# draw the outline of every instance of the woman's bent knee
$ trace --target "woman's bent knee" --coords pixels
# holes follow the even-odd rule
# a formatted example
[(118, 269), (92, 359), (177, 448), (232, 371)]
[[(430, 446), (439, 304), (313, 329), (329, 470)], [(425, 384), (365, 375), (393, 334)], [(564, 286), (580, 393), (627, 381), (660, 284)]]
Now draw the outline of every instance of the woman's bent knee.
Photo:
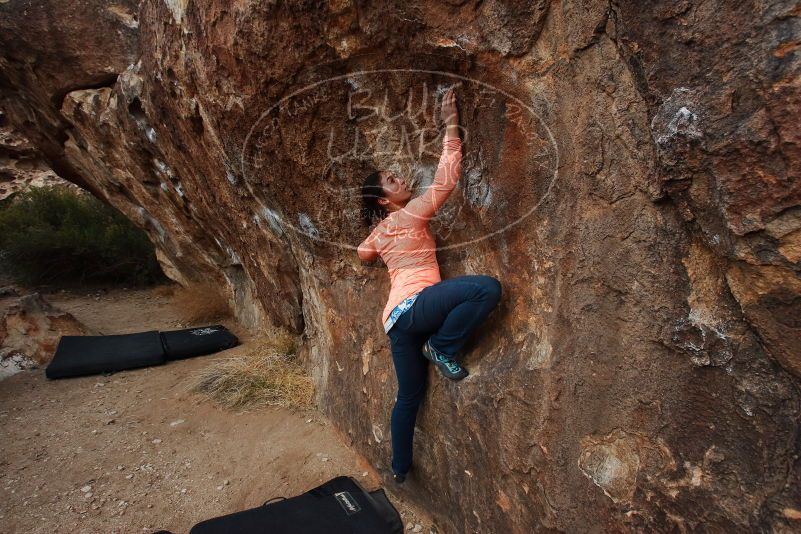
[(493, 277), (484, 275), (483, 278), (483, 284), (486, 292), (490, 300), (496, 303), (500, 300), (502, 293), (502, 287), (500, 281)]

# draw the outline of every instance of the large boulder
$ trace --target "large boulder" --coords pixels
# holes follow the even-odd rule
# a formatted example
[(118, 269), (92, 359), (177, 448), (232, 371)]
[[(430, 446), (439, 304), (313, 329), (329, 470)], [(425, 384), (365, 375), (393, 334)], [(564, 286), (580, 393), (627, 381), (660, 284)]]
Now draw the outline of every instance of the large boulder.
[(19, 371), (46, 365), (52, 358), (62, 335), (88, 335), (94, 333), (86, 327), (71, 314), (55, 307), (39, 293), (32, 293), (17, 297), (6, 297), (0, 300), (0, 379)]
[(801, 112), (800, 12), (794, 2), (751, 3), (670, 1), (553, 3), (549, 2), (285, 3), (157, 0), (63, 4), (51, 1), (0, 3), (0, 106), (63, 176), (90, 189), (147, 230), (170, 277), (180, 281), (215, 280), (228, 289), (239, 319), (253, 327), (275, 322), (304, 335), (303, 354), (317, 381), (320, 406), (360, 451), (382, 468), (390, 461), (389, 414), (395, 392), (394, 372), (379, 317), (390, 285), (384, 268), (360, 265), (354, 249), (369, 230), (359, 225), (358, 184), (370, 169), (393, 166), (423, 186), (434, 172), (439, 148), (437, 97), (446, 85), (457, 84), (465, 150), (461, 184), (434, 223), (443, 277), (474, 273), (492, 274), (504, 284), (501, 304), (470, 343), (465, 362), (472, 375), (456, 385), (433, 373), (416, 435), (416, 477), (408, 496), (430, 504), (447, 532), (790, 531), (799, 527), (801, 488), (799, 450), (801, 187), (797, 118)]

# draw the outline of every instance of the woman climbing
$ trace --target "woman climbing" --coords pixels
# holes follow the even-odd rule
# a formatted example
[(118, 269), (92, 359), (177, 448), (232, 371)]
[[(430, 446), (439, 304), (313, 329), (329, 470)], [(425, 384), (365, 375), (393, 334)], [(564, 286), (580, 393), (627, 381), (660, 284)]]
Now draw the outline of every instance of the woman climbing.
[(441, 280), (436, 254), (436, 244), (428, 225), (436, 210), (444, 204), (460, 177), (462, 154), (455, 94), (451, 87), (443, 97), (441, 117), (446, 126), (442, 152), (432, 185), (414, 200), (406, 182), (389, 171), (376, 171), (366, 178), (361, 191), (365, 217), (368, 225), (380, 220), (369, 236), (357, 247), (360, 260), (370, 262), (380, 256), (388, 268), (391, 284), (389, 296), (382, 314), (384, 329), (390, 339), (392, 356), (398, 383), (397, 398), (391, 414), (392, 462), (393, 479), (402, 484), (412, 465), (413, 434), (418, 409), (424, 395), (428, 360), (434, 363), (445, 377), (458, 381), (469, 374), (455, 359), (471, 333), (498, 304), (501, 294), (501, 285), (497, 279), (484, 275), (467, 275)]

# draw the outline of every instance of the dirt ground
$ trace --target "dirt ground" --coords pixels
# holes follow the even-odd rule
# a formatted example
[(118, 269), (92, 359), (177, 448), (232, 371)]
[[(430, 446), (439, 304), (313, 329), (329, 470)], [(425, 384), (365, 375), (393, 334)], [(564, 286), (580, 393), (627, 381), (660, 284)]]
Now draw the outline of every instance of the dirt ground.
[[(343, 443), (334, 427), (318, 411), (262, 408), (240, 413), (226, 410), (187, 391), (190, 376), (218, 358), (230, 356), (242, 348), (236, 348), (217, 354), (113, 375), (49, 381), (42, 370), (23, 371), (0, 382), (0, 533), (133, 533), (167, 529), (177, 534), (187, 531), (198, 521), (260, 505), (274, 496), (295, 496), (337, 475), (351, 475), (369, 490), (381, 486), (381, 479), (371, 466)], [(61, 292), (45, 296), (55, 305), (73, 314), (90, 328), (105, 334), (184, 327), (169, 297), (152, 290), (125, 290)], [(401, 513), (408, 532), (437, 532), (430, 519), (393, 494), (389, 496)], [(226, 323), (228, 327), (247, 340), (234, 324)]]

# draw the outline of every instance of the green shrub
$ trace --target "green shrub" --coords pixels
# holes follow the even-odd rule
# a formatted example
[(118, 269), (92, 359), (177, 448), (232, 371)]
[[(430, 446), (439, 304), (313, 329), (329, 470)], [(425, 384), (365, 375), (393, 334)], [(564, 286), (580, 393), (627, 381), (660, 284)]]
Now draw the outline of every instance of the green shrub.
[(142, 285), (163, 280), (163, 276), (155, 256), (154, 247), (142, 230), (136, 227), (118, 211), (85, 192), (59, 187), (41, 187), (17, 194), (12, 200), (0, 207), (0, 262), (20, 282), (25, 284), (74, 283), (97, 282)]

